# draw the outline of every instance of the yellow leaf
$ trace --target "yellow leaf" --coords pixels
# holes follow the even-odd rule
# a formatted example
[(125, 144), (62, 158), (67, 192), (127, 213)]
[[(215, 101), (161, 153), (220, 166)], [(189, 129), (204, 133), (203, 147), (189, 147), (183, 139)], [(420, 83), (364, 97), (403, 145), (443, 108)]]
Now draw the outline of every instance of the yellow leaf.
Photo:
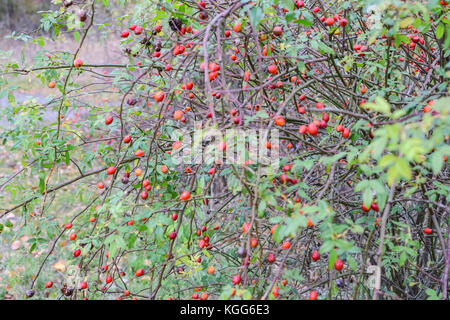
[(412, 17), (408, 17), (404, 19), (400, 22), (400, 28), (405, 28), (412, 24), (414, 22), (414, 18)]

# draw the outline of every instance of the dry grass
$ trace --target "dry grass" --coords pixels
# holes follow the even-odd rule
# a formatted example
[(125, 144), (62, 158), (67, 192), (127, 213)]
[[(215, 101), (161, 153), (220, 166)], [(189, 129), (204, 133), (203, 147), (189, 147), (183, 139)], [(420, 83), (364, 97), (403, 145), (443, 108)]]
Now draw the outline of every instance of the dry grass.
[[(48, 40), (43, 47), (36, 43), (30, 42), (24, 43), (23, 41), (5, 38), (0, 38), (0, 65), (6, 62), (15, 62), (22, 66), (21, 60), (22, 54), (22, 50), (25, 57), (25, 66), (29, 67), (35, 64), (34, 57), (38, 55), (42, 55), (47, 52), (52, 55), (63, 52), (68, 52), (72, 54), (77, 50), (79, 43), (75, 42), (71, 37), (63, 36), (57, 41)], [(127, 58), (122, 52), (120, 48), (120, 39), (111, 36), (104, 38), (91, 36), (87, 38), (78, 55), (83, 60), (85, 64), (120, 64), (127, 63)], [(15, 78), (9, 77), (8, 80), (21, 88), (17, 91), (24, 94), (50, 94), (55, 93), (47, 88), (42, 88), (42, 84), (39, 79), (32, 76)]]

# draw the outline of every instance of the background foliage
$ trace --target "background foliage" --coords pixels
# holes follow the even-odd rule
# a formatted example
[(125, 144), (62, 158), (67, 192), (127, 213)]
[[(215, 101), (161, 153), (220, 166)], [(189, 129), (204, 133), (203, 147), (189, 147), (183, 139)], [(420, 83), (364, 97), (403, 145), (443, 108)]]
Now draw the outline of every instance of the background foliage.
[[(326, 2), (321, 0), (199, 1), (54, 0), (48, 3), (2, 1), (0, 13), (10, 20), (20, 12), (40, 11), (38, 24), (31, 18), (24, 23), (5, 22), (12, 31), (0, 53), (1, 144), (0, 175), (0, 296), (4, 298), (134, 299), (447, 299), (450, 257), (448, 140), (450, 127), (448, 90), (449, 44), (448, 2), (444, 1), (356, 0)], [(258, 162), (243, 166), (205, 162), (200, 165), (176, 165), (172, 159), (175, 143), (184, 139), (173, 133), (182, 127), (194, 131), (193, 121), (201, 121), (203, 127), (257, 129), (278, 128), (282, 134), (279, 146), (282, 167), (268, 169)], [(189, 200), (180, 196), (185, 190), (191, 194)]]

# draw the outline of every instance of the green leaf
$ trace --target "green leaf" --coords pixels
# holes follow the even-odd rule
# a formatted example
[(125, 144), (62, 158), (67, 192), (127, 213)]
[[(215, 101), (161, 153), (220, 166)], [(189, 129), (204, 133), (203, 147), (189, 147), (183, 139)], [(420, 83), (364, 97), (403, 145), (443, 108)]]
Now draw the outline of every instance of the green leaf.
[(74, 31), (73, 35), (76, 42), (79, 42), (80, 40), (80, 32), (78, 31)]
[(336, 54), (335, 53), (335, 51), (330, 47), (324, 43), (323, 42), (319, 42), (318, 44), (319, 48), (322, 53), (326, 53), (332, 55)]
[(283, 6), (285, 8), (289, 10), (290, 11), (294, 9), (294, 2), (291, 0), (282, 0)]
[(334, 249), (334, 242), (330, 240), (326, 240), (328, 241), (324, 241), (320, 249), (320, 253), (327, 253)]
[(12, 92), (9, 92), (8, 95), (8, 101), (11, 106), (15, 107), (15, 103), (16, 101), (15, 97)]
[(112, 241), (111, 245), (110, 243), (109, 252), (109, 256), (110, 258), (114, 258), (117, 252), (117, 243), (114, 241)]
[(400, 34), (396, 34), (395, 36), (394, 43), (395, 47), (399, 47), (402, 43), (408, 44), (410, 43), (410, 39), (405, 35)]
[(369, 208), (371, 204), (373, 199), (372, 190), (370, 189), (366, 189), (363, 194), (363, 202), (365, 207), (368, 208)]
[(429, 288), (429, 289), (426, 290), (426, 293), (428, 296), (427, 300), (440, 300), (442, 294), (437, 295), (435, 290)]
[[(305, 21), (310, 24), (308, 25), (307, 26), (313, 25), (314, 21), (314, 16), (307, 10), (303, 10), (299, 16), (302, 21)], [(301, 16), (303, 15), (304, 20), (301, 19)]]
[(370, 186), (370, 181), (368, 180), (364, 180), (360, 181), (355, 187), (354, 190), (355, 192), (359, 192), (366, 189)]
[(70, 163), (70, 157), (69, 152), (66, 152), (65, 155), (65, 164), (68, 166)]
[(346, 259), (350, 267), (353, 271), (356, 271), (357, 269), (358, 264), (356, 260), (350, 255), (347, 255), (347, 259)]
[(299, 20), (295, 20), (294, 23), (299, 24), (301, 24), (305, 26), (312, 26), (313, 24), (313, 23), (307, 20), (301, 19), (297, 19)]
[(41, 171), (39, 174), (39, 189), (40, 193), (43, 193), (45, 189), (45, 173)]
[(320, 161), (322, 163), (326, 165), (328, 165), (334, 163), (340, 159), (344, 157), (345, 157), (346, 153), (345, 152), (341, 152), (333, 156), (329, 157), (322, 157)]
[(29, 250), (29, 253), (32, 253), (35, 249), (37, 245), (37, 243), (35, 242), (33, 242)]
[(289, 23), (296, 19), (296, 14), (295, 12), (291, 12), (287, 14), (286, 13), (285, 19), (286, 17), (286, 22)]
[(250, 20), (252, 24), (252, 25), (257, 26), (259, 25), (261, 21), (264, 16), (264, 14), (261, 8), (259, 7), (254, 7), (250, 10), (249, 14)]
[(434, 174), (438, 174), (441, 170), (444, 163), (444, 161), (442, 153), (438, 151), (433, 152), (430, 157), (431, 167), (432, 170)]
[(400, 176), (406, 179), (406, 180), (410, 180), (412, 176), (410, 167), (408, 163), (405, 159), (401, 158), (398, 158), (395, 165), (398, 172)]
[(437, 27), (435, 32), (436, 36), (437, 39), (441, 39), (444, 34), (445, 29), (443, 24), (439, 24)]
[(379, 166), (383, 168), (384, 168), (390, 165), (396, 161), (397, 157), (392, 154), (387, 154), (383, 156), (378, 163)]
[(403, 251), (400, 255), (398, 263), (398, 264), (401, 268), (405, 263), (407, 258), (407, 255), (405, 251)]
[(390, 115), (391, 113), (391, 108), (389, 104), (384, 98), (377, 96), (375, 99), (375, 103), (366, 103), (364, 106), (372, 110), (383, 113), (387, 115)]
[(331, 271), (334, 266), (334, 262), (335, 263), (338, 257), (337, 252), (336, 250), (331, 250), (329, 254), (328, 267), (329, 271), (330, 269)]
[(397, 158), (394, 165), (389, 168), (388, 173), (388, 177), (387, 181), (389, 186), (393, 186), (392, 185), (395, 181), (397, 182), (403, 178), (406, 180), (410, 180), (412, 176), (411, 171), (411, 170), (407, 161), (401, 158)]
[(275, 229), (273, 236), (273, 238), (276, 243), (280, 243), (281, 242), (284, 235), (283, 229), (284, 229), (282, 225), (278, 225)]

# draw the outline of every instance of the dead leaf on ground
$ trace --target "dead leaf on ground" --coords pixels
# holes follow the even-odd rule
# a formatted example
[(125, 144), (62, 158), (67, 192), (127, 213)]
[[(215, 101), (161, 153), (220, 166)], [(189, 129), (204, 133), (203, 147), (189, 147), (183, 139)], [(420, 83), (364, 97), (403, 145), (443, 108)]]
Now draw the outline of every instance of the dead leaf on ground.
[(60, 260), (54, 264), (53, 267), (56, 271), (65, 272), (66, 269), (65, 262), (64, 260)]

